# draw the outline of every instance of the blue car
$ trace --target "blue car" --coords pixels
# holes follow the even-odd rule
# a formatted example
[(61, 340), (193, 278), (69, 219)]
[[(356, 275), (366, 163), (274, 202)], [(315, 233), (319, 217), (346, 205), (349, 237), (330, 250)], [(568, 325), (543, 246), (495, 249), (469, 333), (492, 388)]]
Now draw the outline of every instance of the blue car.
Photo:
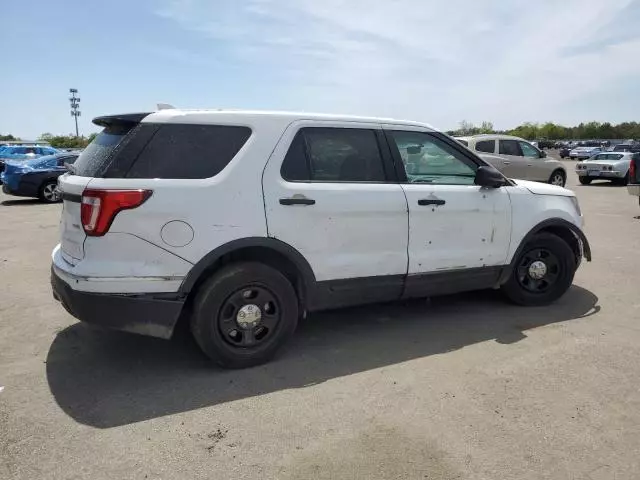
[(32, 159), (47, 155), (52, 155), (60, 152), (54, 148), (46, 146), (30, 145), (8, 145), (0, 148), (0, 172), (3, 172), (5, 163), (10, 160), (23, 161)]
[(42, 202), (51, 203), (58, 202), (62, 199), (57, 183), (58, 177), (68, 171), (65, 165), (74, 163), (79, 154), (67, 153), (59, 153), (54, 155), (43, 156), (32, 160), (20, 161), (6, 161), (5, 169), (0, 175), (3, 185), (2, 189), (5, 194), (18, 196), (39, 198)]

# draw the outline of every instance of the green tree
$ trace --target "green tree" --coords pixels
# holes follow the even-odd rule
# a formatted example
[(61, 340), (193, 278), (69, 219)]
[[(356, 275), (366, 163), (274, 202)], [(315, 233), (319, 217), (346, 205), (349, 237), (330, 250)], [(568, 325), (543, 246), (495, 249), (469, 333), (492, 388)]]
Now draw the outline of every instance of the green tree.
[(11, 134), (4, 135), (0, 134), (0, 140), (9, 141), (13, 141), (20, 140), (19, 138), (15, 137)]

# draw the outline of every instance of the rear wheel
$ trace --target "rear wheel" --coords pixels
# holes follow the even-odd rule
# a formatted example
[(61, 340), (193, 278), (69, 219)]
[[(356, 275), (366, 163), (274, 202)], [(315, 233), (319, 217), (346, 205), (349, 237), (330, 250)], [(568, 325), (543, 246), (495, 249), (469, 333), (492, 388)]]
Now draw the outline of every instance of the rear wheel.
[(197, 342), (206, 355), (221, 366), (227, 368), (244, 368), (267, 362), (293, 336), (298, 320), (298, 302), (295, 290), (289, 281), (282, 273), (264, 264), (251, 262), (232, 264), (223, 268), (201, 287), (197, 295), (191, 320), (191, 330)]
[(616, 179), (612, 182), (615, 183), (617, 185), (625, 186), (627, 185), (629, 180), (629, 176), (628, 171), (624, 178), (618, 179)]
[(557, 236), (549, 233), (541, 233), (536, 235), (527, 244), (516, 260), (512, 273), (507, 282), (502, 286), (502, 290), (509, 300), (517, 304), (529, 306), (546, 305), (560, 298), (568, 289), (572, 283), (576, 268), (576, 262), (575, 255), (571, 248), (564, 240)]
[(585, 185), (589, 185), (592, 181), (592, 179), (588, 177), (584, 176), (580, 176), (579, 179), (580, 184)]
[(559, 186), (564, 187), (566, 180), (564, 172), (561, 170), (555, 170), (551, 175), (549, 179), (549, 183), (555, 185)]
[(60, 190), (59, 191), (57, 180), (49, 180), (44, 183), (40, 188), (39, 193), (39, 198), (42, 202), (49, 203), (55, 203), (60, 201), (62, 197)]

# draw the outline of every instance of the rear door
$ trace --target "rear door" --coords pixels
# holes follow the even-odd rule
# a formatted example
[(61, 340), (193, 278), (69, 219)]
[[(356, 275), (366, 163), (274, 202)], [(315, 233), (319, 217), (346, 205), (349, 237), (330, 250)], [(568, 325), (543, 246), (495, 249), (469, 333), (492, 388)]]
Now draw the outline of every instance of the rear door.
[[(366, 298), (384, 300), (399, 298), (407, 270), (408, 223), (407, 204), (402, 188), (395, 180), (389, 151), (379, 126), (369, 123), (300, 121), (289, 126), (270, 158), (263, 175), (263, 186), (269, 236), (291, 245), (307, 259), (321, 288), (337, 299), (328, 301), (333, 304), (358, 303), (357, 295), (362, 302)], [(354, 302), (340, 301), (353, 296)]]

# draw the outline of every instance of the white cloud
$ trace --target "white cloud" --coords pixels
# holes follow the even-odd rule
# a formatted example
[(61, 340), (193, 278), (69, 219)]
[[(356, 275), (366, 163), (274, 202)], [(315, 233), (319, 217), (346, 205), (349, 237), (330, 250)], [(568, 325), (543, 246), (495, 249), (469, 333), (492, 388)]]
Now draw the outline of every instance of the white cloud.
[[(418, 119), (451, 129), (462, 118), (473, 121), (492, 120), (499, 127), (507, 127), (523, 121), (572, 120), (562, 105), (612, 88), (617, 82), (640, 76), (640, 64), (634, 60), (640, 50), (640, 37), (627, 35), (616, 44), (610, 40), (620, 16), (632, 10), (633, 0), (545, 0), (538, 1), (470, 0), (429, 1), (413, 0), (252, 0), (244, 1), (170, 0), (157, 13), (202, 36), (202, 41), (244, 63), (279, 79), (270, 87), (286, 108), (370, 114)], [(594, 46), (603, 39), (608, 39), (606, 45)], [(597, 65), (604, 67), (600, 73), (594, 74)]]

